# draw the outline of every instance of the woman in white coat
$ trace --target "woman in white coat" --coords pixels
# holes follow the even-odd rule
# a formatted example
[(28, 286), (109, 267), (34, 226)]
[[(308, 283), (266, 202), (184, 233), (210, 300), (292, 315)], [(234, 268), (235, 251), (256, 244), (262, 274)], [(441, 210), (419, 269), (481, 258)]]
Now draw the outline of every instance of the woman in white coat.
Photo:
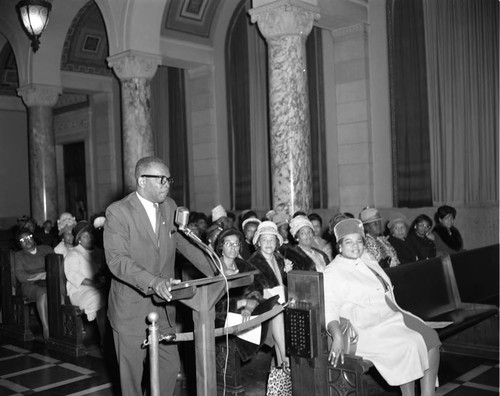
[(96, 318), (101, 340), (101, 347), (103, 347), (105, 332), (106, 309), (105, 270), (105, 261), (104, 254), (102, 250), (94, 246), (93, 226), (86, 221), (79, 221), (73, 229), (75, 247), (70, 249), (64, 260), (64, 269), (67, 280), (66, 284), (68, 295), (72, 304), (80, 307), (86, 314), (88, 321), (94, 321)]
[(327, 267), (324, 272), (325, 308), (325, 316), (328, 332), (334, 337), (328, 359), (336, 366), (338, 362), (343, 360), (342, 339), (340, 324), (340, 316), (350, 320), (358, 337), (356, 354), (371, 361), (388, 384), (401, 387), (403, 396), (415, 394), (414, 380), (420, 379), (422, 395), (434, 395), (439, 363), (439, 351), (440, 341), (436, 332), (415, 316), (401, 309), (395, 301), (390, 280), (381, 267), (364, 250), (364, 233), (362, 221), (355, 219), (345, 219), (338, 223), (334, 229), (339, 254)]

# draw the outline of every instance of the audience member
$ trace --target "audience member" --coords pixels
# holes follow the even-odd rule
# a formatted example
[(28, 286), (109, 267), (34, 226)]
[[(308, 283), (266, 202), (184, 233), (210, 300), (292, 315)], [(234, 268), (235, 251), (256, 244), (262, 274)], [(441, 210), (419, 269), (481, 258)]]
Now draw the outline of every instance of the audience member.
[(388, 242), (387, 237), (382, 235), (382, 218), (379, 212), (376, 208), (366, 207), (360, 212), (359, 217), (363, 224), (365, 233), (366, 234), (365, 247), (367, 251), (379, 264), (383, 268), (393, 267), (400, 264), (397, 254), (393, 246)]
[(250, 217), (243, 221), (242, 227), (243, 231), (244, 239), (240, 251), (241, 256), (244, 260), (248, 260), (255, 251), (256, 249), (253, 243), (253, 238), (258, 226), (261, 222), (258, 218)]
[(46, 220), (43, 224), (41, 229), (37, 231), (37, 236), (39, 240), (41, 245), (46, 245), (51, 247), (54, 248), (59, 242), (57, 235), (54, 233), (53, 228), (53, 224), (52, 220)]
[(312, 246), (324, 252), (328, 257), (329, 261), (333, 260), (332, 259), (332, 248), (330, 244), (327, 240), (322, 238), (323, 228), (323, 223), (322, 219), (320, 215), (316, 213), (311, 213), (308, 217), (311, 222), (313, 226), (314, 234), (314, 240)]
[(423, 260), (436, 257), (436, 245), (434, 241), (435, 238), (432, 232), (432, 226), (433, 224), (431, 218), (424, 214), (421, 214), (415, 218), (410, 228), (410, 230), (406, 238), (407, 242), (411, 244), (417, 253), (418, 260)]
[(454, 225), (457, 212), (455, 208), (447, 205), (444, 205), (439, 207), (435, 215), (436, 224), (433, 231), (435, 236), (435, 241), (437, 253), (438, 255), (447, 254), (452, 254), (463, 250), (463, 239), (458, 229)]
[[(264, 221), (260, 223), (254, 236), (253, 242), (257, 249), (248, 262), (261, 272), (255, 276), (255, 284), (262, 285), (264, 296), (266, 299), (279, 294), (279, 302), (282, 303), (286, 302), (286, 294), (285, 290), (286, 280), (286, 273), (292, 269), (292, 263), (277, 252), (277, 248), (283, 243), (283, 238), (278, 232), (276, 224), (270, 221)], [(273, 318), (271, 322), (272, 337), (275, 343), (276, 357), (276, 361), (277, 365), (288, 364), (290, 359), (286, 356), (284, 323), (283, 312)]]
[(294, 265), (294, 269), (301, 270), (323, 272), (325, 268), (330, 262), (327, 255), (322, 251), (313, 247), (314, 235), (313, 225), (307, 217), (302, 215), (298, 215), (291, 220), (290, 225), (290, 230), (291, 234), (299, 244), (285, 251), (285, 257), (291, 260)]
[(73, 246), (74, 236), (72, 232), (73, 229), (76, 224), (76, 218), (69, 213), (65, 212), (60, 215), (60, 217), (57, 221), (57, 225), (59, 233), (61, 240), (58, 245), (54, 248), (54, 252), (66, 256), (68, 252)]
[(390, 234), (388, 238), (389, 243), (393, 246), (396, 251), (399, 260), (401, 264), (411, 263), (417, 261), (417, 255), (415, 250), (411, 244), (406, 241), (409, 226), (406, 217), (400, 213), (392, 213), (387, 226), (389, 230)]
[(421, 319), (401, 309), (395, 300), (390, 279), (385, 272), (372, 257), (364, 252), (364, 230), (360, 220), (346, 219), (338, 223), (334, 229), (340, 253), (324, 271), (325, 317), (328, 332), (332, 335), (333, 340), (328, 358), (335, 366), (344, 359), (343, 338), (340, 325), (341, 316), (350, 321), (357, 335), (356, 354), (373, 362), (376, 369), (390, 386), (400, 386), (403, 396), (415, 395), (415, 381), (420, 378), (421, 395), (433, 395), (439, 366), (439, 351), (440, 341), (436, 331), (427, 326)]
[(335, 214), (329, 221), (328, 232), (329, 242), (332, 249), (332, 256), (336, 256), (338, 254), (337, 247), (337, 242), (335, 238), (334, 229), (335, 225), (342, 220), (349, 218), (345, 213), (339, 213)]
[(236, 218), (235, 214), (231, 212), (227, 212), (228, 226), (228, 228), (236, 228), (236, 223), (235, 225), (236, 219)]
[(230, 228), (230, 223), (226, 211), (222, 205), (217, 205), (217, 206), (213, 208), (211, 214), (212, 224), (216, 224), (220, 226), (222, 229), (226, 229)]
[(70, 250), (65, 257), (64, 262), (64, 270), (67, 280), (66, 286), (68, 295), (72, 304), (77, 306), (84, 311), (89, 322), (96, 320), (100, 335), (102, 349), (104, 347), (104, 343), (106, 316), (106, 301), (107, 295), (105, 270), (106, 266), (104, 254), (103, 250), (94, 244), (94, 229), (93, 225), (86, 221), (80, 221), (73, 227), (74, 241), (75, 247)]
[(278, 231), (282, 238), (283, 242), (279, 250), (283, 254), (285, 250), (290, 246), (290, 242), (293, 238), (290, 234), (290, 228), (289, 224), (290, 220), (290, 216), (285, 212), (281, 211), (279, 212), (275, 212), (271, 220), (276, 224)]
[(17, 280), (21, 286), (21, 292), (22, 296), (28, 299), (35, 300), (38, 313), (41, 321), (43, 337), (46, 340), (49, 336), (48, 310), (46, 282), (45, 256), (54, 251), (51, 247), (43, 245), (37, 245), (31, 230), (22, 227), (16, 234), (16, 238), (22, 250), (15, 253), (15, 275)]

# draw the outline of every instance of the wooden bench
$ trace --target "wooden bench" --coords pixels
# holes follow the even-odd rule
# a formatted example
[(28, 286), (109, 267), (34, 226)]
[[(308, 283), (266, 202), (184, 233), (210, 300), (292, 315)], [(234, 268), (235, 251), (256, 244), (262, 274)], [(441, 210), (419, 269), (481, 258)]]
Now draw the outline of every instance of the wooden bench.
[(72, 305), (67, 295), (66, 286), (66, 279), (64, 271), (64, 257), (60, 254), (53, 253), (46, 256), (47, 287), (48, 309), (50, 336), (46, 343), (50, 349), (56, 350), (76, 356), (80, 356), (86, 354), (86, 349), (84, 345), (84, 339), (86, 334), (82, 316), (85, 314), (79, 307)]
[[(454, 322), (450, 325), (437, 330), (442, 341), (461, 333), (491, 319), (498, 324), (498, 307), (494, 305), (462, 302), (449, 255), (438, 258), (397, 266), (386, 270), (393, 284), (396, 300), (401, 307), (428, 322)], [(294, 395), (306, 395), (314, 389), (317, 395), (337, 394), (342, 395), (362, 395), (366, 393), (363, 375), (372, 364), (356, 355), (345, 355), (344, 364), (334, 367), (327, 362), (328, 356), (325, 345), (325, 329), (324, 316), (321, 312), (324, 303), (321, 289), (316, 278), (321, 278), (322, 274), (312, 273), (308, 274), (301, 271), (292, 271), (288, 274), (289, 296), (308, 309), (301, 309), (308, 315), (299, 313), (297, 317), (303, 316), (301, 326), (310, 330), (305, 333), (317, 332), (316, 336), (312, 338), (308, 335), (301, 338), (307, 341), (306, 349), (315, 349), (315, 356), (298, 355), (292, 356), (292, 369), (296, 368), (296, 372), (312, 370), (307, 377), (302, 375), (298, 381), (293, 378)], [(498, 330), (492, 335), (498, 339)], [(308, 328), (307, 323), (316, 323)], [(287, 351), (291, 348), (287, 340)], [(312, 321), (304, 318), (315, 318)], [(287, 314), (291, 311), (288, 307)], [(315, 343), (317, 347), (311, 347)]]
[(15, 276), (14, 260), (14, 252), (10, 250), (0, 250), (1, 282), (2, 292), (1, 290), (2, 300), (2, 323), (0, 327), (0, 334), (6, 336), (24, 341), (29, 341), (34, 340), (34, 336), (30, 328), (30, 311), (35, 308), (35, 301), (27, 299), (21, 296), (19, 292), (20, 288), (17, 285), (17, 280)]
[(499, 268), (500, 264), (499, 259), (499, 244), (461, 252), (450, 255), (451, 263), (460, 295), (462, 301), (472, 303), (484, 303), (488, 304), (499, 305)]
[(462, 302), (449, 255), (444, 256), (390, 268), (386, 270), (394, 286), (394, 293), (399, 306), (418, 316), (426, 322), (445, 322), (450, 321), (454, 324), (437, 330), (442, 341), (455, 334), (497, 314), (499, 309), (494, 305)]

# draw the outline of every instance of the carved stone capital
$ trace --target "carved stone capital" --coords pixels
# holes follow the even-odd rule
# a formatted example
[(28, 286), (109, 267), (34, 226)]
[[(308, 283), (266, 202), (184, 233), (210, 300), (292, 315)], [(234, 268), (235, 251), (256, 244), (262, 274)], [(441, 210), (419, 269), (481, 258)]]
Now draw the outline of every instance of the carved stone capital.
[(319, 19), (320, 16), (318, 8), (308, 3), (298, 0), (278, 0), (278, 1), (251, 9), (248, 11), (251, 17), (251, 23), (257, 22), (259, 29), (266, 39), (270, 39), (286, 35), (299, 35), (305, 39), (311, 31), (314, 21)]
[(155, 75), (156, 71), (162, 60), (161, 56), (153, 54), (140, 52), (133, 50), (127, 50), (127, 51), (111, 56), (107, 58), (108, 66), (113, 69), (120, 80), (124, 80), (134, 78), (143, 78), (150, 79)]
[(21, 96), (23, 101), (27, 107), (40, 106), (44, 106), (51, 107), (55, 106), (58, 100), (59, 96), (62, 92), (62, 88), (55, 86), (39, 84), (29, 84), (19, 88), (17, 91), (18, 96)]

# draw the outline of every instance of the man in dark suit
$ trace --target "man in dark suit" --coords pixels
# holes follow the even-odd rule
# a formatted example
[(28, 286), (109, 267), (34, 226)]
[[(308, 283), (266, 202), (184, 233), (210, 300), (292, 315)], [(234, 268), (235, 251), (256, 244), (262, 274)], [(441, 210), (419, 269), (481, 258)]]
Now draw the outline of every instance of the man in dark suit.
[[(104, 228), (104, 244), (107, 264), (113, 275), (109, 296), (108, 315), (113, 330), (114, 342), (119, 363), (122, 394), (136, 396), (144, 394), (141, 386), (146, 349), (141, 349), (141, 344), (146, 338), (147, 323), (146, 316), (153, 311), (159, 314), (160, 334), (175, 333), (175, 307), (173, 303), (157, 305), (150, 295), (155, 294), (167, 301), (171, 300), (171, 285), (177, 282), (174, 278), (175, 253), (177, 249), (206, 275), (213, 276), (209, 263), (202, 253), (177, 232), (174, 222), (175, 202), (166, 196), (173, 181), (168, 168), (161, 159), (153, 157), (144, 157), (137, 162), (135, 171), (136, 191), (109, 206), (106, 211), (106, 220)], [(160, 395), (173, 395), (180, 366), (177, 345), (160, 343), (159, 347), (160, 385)]]

